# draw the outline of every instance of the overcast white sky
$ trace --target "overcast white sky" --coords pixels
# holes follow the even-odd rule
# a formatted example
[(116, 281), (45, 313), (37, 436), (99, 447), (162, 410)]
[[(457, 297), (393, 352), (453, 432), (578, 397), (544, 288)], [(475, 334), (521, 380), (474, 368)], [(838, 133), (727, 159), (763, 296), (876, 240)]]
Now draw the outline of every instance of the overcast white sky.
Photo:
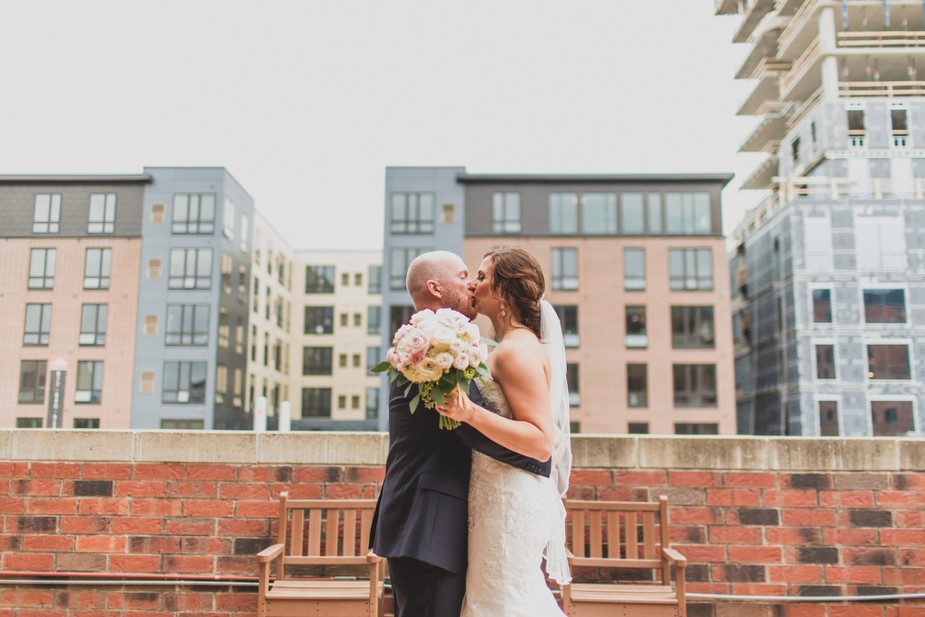
[(64, 2), (0, 0), (0, 173), (140, 173), (144, 166), (225, 166), (254, 198), (256, 205), (296, 248), (381, 248), (385, 166), (460, 165), (476, 173), (651, 173), (734, 172), (738, 174), (724, 194), (727, 234), (761, 195), (736, 190), (758, 158), (735, 152), (755, 119), (734, 117), (748, 85), (732, 78), (747, 49), (730, 41), (739, 18), (713, 16), (713, 0), (305, 0), (294, 1), (190, 0)]

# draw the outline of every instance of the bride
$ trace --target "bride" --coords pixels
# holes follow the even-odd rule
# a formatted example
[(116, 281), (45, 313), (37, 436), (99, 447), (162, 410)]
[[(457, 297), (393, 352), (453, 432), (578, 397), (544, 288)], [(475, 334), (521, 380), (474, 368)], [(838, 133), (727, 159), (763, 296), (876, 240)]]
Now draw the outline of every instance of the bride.
[(550, 479), (499, 462), (473, 451), (469, 498), (469, 557), (462, 616), (494, 617), (563, 615), (546, 583), (541, 567), (544, 556), (549, 577), (561, 584), (570, 581), (564, 543), (565, 510), (561, 501), (567, 488), (571, 462), (565, 356), (560, 324), (554, 309), (543, 298), (545, 279), (539, 263), (528, 251), (518, 248), (500, 248), (486, 255), (470, 288), (474, 309), (489, 318), (499, 345), (489, 356), (489, 367), (493, 378), (478, 384), (489, 409), (474, 404), (462, 390), (456, 389), (438, 409), (446, 415), (469, 424), (500, 445), (539, 460), (553, 459)]

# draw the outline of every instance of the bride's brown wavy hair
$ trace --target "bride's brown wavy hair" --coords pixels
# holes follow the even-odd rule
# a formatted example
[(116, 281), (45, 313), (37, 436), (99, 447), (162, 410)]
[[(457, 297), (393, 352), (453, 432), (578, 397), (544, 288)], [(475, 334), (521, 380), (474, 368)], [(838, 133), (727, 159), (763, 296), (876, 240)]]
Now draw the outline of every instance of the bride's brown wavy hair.
[(545, 279), (541, 265), (531, 253), (520, 247), (501, 247), (486, 254), (491, 260), (493, 285), (503, 298), (514, 306), (523, 324), (540, 337), (540, 301), (545, 292)]

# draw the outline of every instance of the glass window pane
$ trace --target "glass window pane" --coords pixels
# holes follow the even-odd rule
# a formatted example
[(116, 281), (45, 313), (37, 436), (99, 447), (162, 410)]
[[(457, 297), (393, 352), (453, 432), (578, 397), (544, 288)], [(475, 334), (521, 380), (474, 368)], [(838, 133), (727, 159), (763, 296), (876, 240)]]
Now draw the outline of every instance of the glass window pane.
[(621, 196), (621, 233), (627, 235), (640, 235), (645, 233), (643, 203), (643, 193), (623, 193)]

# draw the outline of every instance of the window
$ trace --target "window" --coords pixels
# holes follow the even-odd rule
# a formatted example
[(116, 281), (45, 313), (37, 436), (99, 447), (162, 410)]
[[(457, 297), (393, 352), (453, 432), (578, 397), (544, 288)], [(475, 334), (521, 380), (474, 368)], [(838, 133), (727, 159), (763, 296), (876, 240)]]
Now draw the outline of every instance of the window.
[(665, 192), (666, 230), (667, 234), (684, 235), (701, 235), (710, 234), (712, 230), (710, 195), (706, 192)]
[(836, 379), (836, 375), (834, 353), (834, 344), (815, 344), (815, 351), (816, 373), (816, 379), (831, 380)]
[(649, 424), (644, 422), (629, 422), (627, 432), (629, 434), (649, 434)]
[(77, 368), (77, 381), (76, 388), (75, 403), (82, 404), (99, 404), (101, 401), (101, 396), (103, 373), (103, 361), (79, 361)]
[(149, 394), (155, 391), (156, 376), (154, 371), (143, 371), (140, 376), (140, 392)]
[(362, 356), (359, 354), (353, 354), (352, 357), (352, 364), (353, 368), (360, 368), (362, 363)]
[(100, 418), (74, 418), (74, 428), (86, 429), (91, 428), (100, 428)]
[(616, 193), (587, 193), (582, 195), (580, 199), (581, 207), (582, 232), (589, 235), (616, 234), (617, 230), (617, 218)]
[(569, 348), (578, 347), (580, 342), (579, 336), (578, 319), (578, 306), (574, 305), (556, 305), (554, 308), (559, 318), (561, 324), (564, 342), (565, 346)]
[(648, 406), (647, 387), (647, 364), (627, 364), (627, 390), (628, 396), (627, 401), (628, 407), (635, 408), (643, 408)]
[(624, 248), (624, 290), (646, 290), (645, 262), (645, 249), (641, 248)]
[(346, 409), (347, 399), (346, 395), (339, 395), (338, 398), (338, 409)]
[(670, 290), (713, 290), (713, 277), (712, 254), (711, 248), (705, 249), (669, 249)]
[(868, 344), (867, 348), (868, 364), (868, 379), (910, 379), (909, 345), (883, 344)]
[(382, 294), (382, 265), (370, 265), (368, 269), (368, 294)]
[(812, 271), (828, 271), (832, 269), (833, 265), (832, 240), (831, 225), (829, 218), (824, 216), (805, 216), (804, 221), (804, 256), (806, 269)]
[(340, 326), (343, 327), (347, 327), (348, 325), (349, 319), (349, 315), (346, 313), (341, 313), (340, 316)]
[(204, 421), (200, 419), (162, 419), (160, 423), (160, 428), (164, 430), (204, 430)]
[(215, 404), (219, 405), (223, 404), (227, 393), (228, 379), (228, 367), (222, 364), (217, 364), (216, 369)]
[(422, 233), (433, 233), (435, 226), (435, 198), (433, 193), (393, 193), (391, 197), (391, 232), (395, 234)]
[(338, 355), (338, 364), (339, 368), (346, 368), (347, 366), (347, 354), (343, 353)]
[(247, 252), (248, 248), (249, 226), (249, 219), (247, 215), (242, 215), (241, 219), (240, 238), (240, 250), (243, 252)]
[(47, 363), (45, 360), (22, 360), (21, 367), (18, 402), (25, 404), (41, 404), (45, 402)]
[(16, 428), (21, 429), (38, 428), (42, 428), (43, 424), (42, 418), (36, 418), (18, 417), (16, 420)]
[(367, 334), (377, 335), (381, 333), (381, 307), (377, 306), (369, 306), (367, 309)]
[(675, 423), (675, 435), (718, 435), (718, 425), (715, 423)]
[(30, 252), (30, 263), (28, 283), (28, 289), (52, 289), (54, 285), (56, 254), (56, 249), (52, 248), (33, 248)]
[(644, 208), (643, 193), (623, 193), (620, 197), (620, 224), (622, 234), (629, 235), (641, 235), (645, 233)]
[(495, 192), (492, 196), (492, 232), (501, 234), (510, 233), (521, 233), (520, 193), (514, 192)]
[(332, 371), (333, 351), (332, 347), (303, 347), (303, 375), (331, 375)]
[(368, 387), (365, 392), (366, 400), (366, 419), (376, 419), (378, 416), (379, 389), (375, 387)]
[(154, 204), (152, 206), (150, 220), (151, 224), (163, 224), (165, 219), (165, 208), (164, 204)]
[(353, 316), (353, 326), (356, 327), (361, 327), (362, 325), (362, 314), (360, 313), (354, 313)]
[(49, 343), (52, 308), (52, 304), (27, 304), (26, 309), (23, 345), (36, 346), (47, 346)]
[(236, 204), (229, 198), (225, 198), (224, 202), (223, 217), (223, 233), (226, 238), (230, 240), (234, 240), (236, 213)]
[(812, 153), (816, 153), (818, 141), (817, 128), (817, 124), (814, 119), (810, 124), (810, 149)]
[(800, 159), (800, 148), (801, 142), (800, 137), (795, 137), (791, 142), (791, 165), (795, 166), (799, 163)]
[(864, 108), (848, 109), (847, 113), (848, 123), (848, 132), (849, 146), (855, 148), (860, 148), (865, 146), (865, 127)]
[(890, 110), (892, 141), (892, 146), (900, 148), (909, 146), (908, 136), (909, 138), (908, 121), (908, 109), (904, 106), (900, 107), (899, 104), (893, 103)]
[(246, 302), (248, 277), (247, 268), (244, 264), (239, 264), (238, 273), (238, 300), (243, 303)]
[(86, 248), (84, 279), (84, 289), (109, 289), (110, 285), (110, 281), (112, 260), (112, 248)]
[(548, 198), (549, 218), (549, 223), (550, 233), (557, 234), (577, 234), (578, 226), (577, 218), (578, 214), (578, 195), (574, 193), (551, 193)]
[(345, 273), (347, 272), (341, 274), (341, 286), (345, 287), (349, 286), (350, 277), (349, 273)]
[(661, 195), (660, 193), (650, 193), (647, 195), (648, 209), (648, 220), (649, 232), (652, 234), (660, 234), (662, 230)]
[(362, 277), (363, 277), (362, 273), (354, 273), (354, 285), (357, 287), (362, 287), (363, 282), (362, 281)]
[(716, 365), (708, 364), (673, 364), (674, 402), (676, 407), (715, 407), (717, 403), (716, 372)]
[(156, 336), (158, 332), (158, 322), (159, 320), (157, 315), (145, 315), (144, 320), (144, 336)]
[(552, 248), (552, 271), (551, 282), (553, 290), (577, 290), (579, 285), (578, 274), (578, 250), (575, 248)]
[(576, 406), (580, 405), (579, 372), (579, 365), (574, 363), (568, 363), (566, 369), (567, 385), (569, 392), (569, 402), (570, 406)]
[(178, 305), (174, 304), (167, 307), (167, 317), (165, 333), (165, 345), (172, 346), (178, 345), (183, 346), (201, 346), (208, 345), (209, 339), (210, 305), (184, 304)]
[(232, 284), (233, 258), (229, 253), (222, 251), (220, 278), (222, 291), (227, 295), (231, 295), (232, 291)]
[(230, 346), (230, 315), (227, 309), (222, 307), (219, 311), (218, 320), (217, 345), (223, 349), (228, 349)]
[(625, 346), (628, 348), (643, 348), (647, 347), (646, 317), (646, 306), (625, 306)]
[(211, 194), (176, 194), (174, 198), (172, 220), (172, 234), (212, 234), (215, 229), (215, 196)]
[(212, 250), (203, 248), (171, 249), (170, 264), (170, 269), (168, 285), (169, 289), (210, 289), (212, 274)]
[(302, 388), (302, 417), (331, 417), (331, 388)]
[(389, 289), (394, 290), (405, 290), (405, 281), (408, 267), (414, 258), (428, 250), (421, 248), (392, 248), (390, 254), (389, 283)]
[(79, 345), (97, 346), (104, 345), (106, 341), (106, 332), (108, 312), (108, 304), (83, 304), (81, 311), (81, 329), (79, 339)]
[(914, 430), (913, 406), (911, 401), (871, 401), (871, 410), (873, 436), (903, 436)]
[(148, 274), (147, 272), (148, 279), (156, 280), (161, 278), (162, 266), (162, 261), (159, 259), (150, 259), (148, 263)]
[(304, 306), (304, 333), (317, 335), (332, 334), (334, 330), (333, 322), (334, 308), (330, 306)]
[(827, 289), (812, 289), (813, 319), (813, 323), (832, 323), (832, 311), (831, 290)]
[(366, 365), (367, 371), (369, 371), (383, 360), (380, 346), (368, 346), (366, 350)]
[(903, 289), (864, 289), (863, 294), (865, 323), (906, 323), (905, 294)]
[(413, 306), (404, 305), (394, 305), (390, 307), (390, 328), (389, 332), (395, 332), (402, 325), (409, 322), (411, 317), (415, 311)]
[(183, 361), (181, 362), (165, 362), (162, 395), (162, 402), (184, 404), (205, 402), (205, 398), (207, 378), (207, 362), (189, 362)]
[(59, 233), (60, 229), (61, 203), (61, 194), (36, 194), (34, 205), (33, 227), (32, 229), (33, 233)]
[(672, 337), (672, 348), (714, 348), (714, 310), (712, 306), (671, 306)]
[(819, 431), (820, 436), (839, 436), (838, 419), (838, 403), (835, 401), (819, 401), (818, 406), (820, 433)]
[(115, 230), (116, 204), (116, 193), (110, 193), (108, 194), (92, 194), (90, 197), (90, 204), (87, 233), (102, 234), (112, 234)]
[(858, 269), (880, 271), (903, 271), (907, 270), (905, 230), (903, 218), (894, 217), (856, 216), (855, 221), (855, 235)]
[(454, 204), (444, 203), (441, 208), (441, 222), (444, 224), (456, 224), (456, 209)]
[(309, 294), (322, 293), (334, 293), (334, 281), (335, 269), (333, 265), (310, 265), (306, 267), (306, 276), (305, 293)]

